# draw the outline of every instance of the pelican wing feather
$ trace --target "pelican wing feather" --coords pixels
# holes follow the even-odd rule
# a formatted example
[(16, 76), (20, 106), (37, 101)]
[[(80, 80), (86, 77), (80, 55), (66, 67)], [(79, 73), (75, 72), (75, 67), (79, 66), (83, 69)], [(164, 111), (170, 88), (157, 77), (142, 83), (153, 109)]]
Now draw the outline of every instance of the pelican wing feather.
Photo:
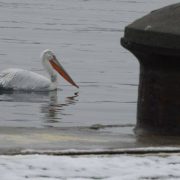
[(5, 89), (19, 90), (32, 91), (46, 91), (50, 90), (51, 83), (49, 79), (41, 75), (34, 72), (22, 69), (18, 69), (12, 68), (11, 69), (7, 69), (1, 72), (0, 75), (0, 88)]

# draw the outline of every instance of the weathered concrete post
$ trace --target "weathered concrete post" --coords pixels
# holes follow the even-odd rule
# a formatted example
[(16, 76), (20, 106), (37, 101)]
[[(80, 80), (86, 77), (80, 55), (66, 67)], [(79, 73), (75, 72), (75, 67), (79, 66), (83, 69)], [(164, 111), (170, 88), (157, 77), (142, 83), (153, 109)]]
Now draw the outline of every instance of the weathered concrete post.
[(146, 16), (134, 22), (126, 27), (124, 36), (121, 40), (121, 44), (136, 56), (140, 64), (140, 73), (139, 88), (138, 103), (136, 132), (141, 134), (146, 133), (150, 133), (170, 135), (180, 135), (180, 3), (174, 5), (168, 6), (152, 12)]

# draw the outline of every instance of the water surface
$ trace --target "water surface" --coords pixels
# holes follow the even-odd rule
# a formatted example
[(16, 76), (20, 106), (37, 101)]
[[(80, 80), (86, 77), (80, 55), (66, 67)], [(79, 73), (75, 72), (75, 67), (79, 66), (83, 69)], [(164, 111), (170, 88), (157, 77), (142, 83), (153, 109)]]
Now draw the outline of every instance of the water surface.
[(97, 128), (103, 126), (107, 127), (109, 132), (116, 132), (118, 127), (124, 133), (128, 133), (133, 134), (132, 130), (136, 120), (136, 109), (139, 67), (136, 59), (130, 53), (120, 46), (120, 39), (123, 35), (124, 27), (136, 19), (157, 8), (173, 3), (180, 2), (177, 0), (106, 0), (47, 0), (1, 0), (0, 5), (0, 64), (0, 70), (11, 67), (15, 67), (27, 69), (41, 74), (46, 75), (39, 58), (41, 51), (48, 48), (54, 50), (59, 60), (81, 88), (77, 89), (68, 84), (60, 78), (59, 87), (58, 92), (42, 93), (22, 93), (18, 92), (4, 93), (0, 93), (0, 127), (27, 127), (38, 128), (69, 127), (88, 127)]

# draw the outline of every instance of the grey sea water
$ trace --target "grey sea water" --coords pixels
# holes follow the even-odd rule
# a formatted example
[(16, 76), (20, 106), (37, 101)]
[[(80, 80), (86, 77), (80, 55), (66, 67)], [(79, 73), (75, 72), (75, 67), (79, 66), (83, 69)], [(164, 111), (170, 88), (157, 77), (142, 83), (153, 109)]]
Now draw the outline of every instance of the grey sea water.
[(83, 0), (0, 0), (0, 70), (12, 67), (27, 69), (41, 74), (46, 75), (40, 60), (40, 54), (43, 50), (48, 48), (53, 50), (61, 63), (81, 88), (77, 89), (68, 84), (60, 77), (59, 88), (58, 92), (44, 93), (23, 93), (17, 92), (0, 94), (0, 127), (30, 127), (34, 128), (61, 127), (89, 127), (94, 128), (105, 127), (114, 132), (119, 128), (118, 130), (131, 133), (136, 121), (136, 109), (139, 67), (138, 63), (134, 56), (120, 46), (120, 39), (123, 35), (124, 27), (136, 19), (148, 13), (153, 10), (169, 4), (179, 2), (178, 0)]

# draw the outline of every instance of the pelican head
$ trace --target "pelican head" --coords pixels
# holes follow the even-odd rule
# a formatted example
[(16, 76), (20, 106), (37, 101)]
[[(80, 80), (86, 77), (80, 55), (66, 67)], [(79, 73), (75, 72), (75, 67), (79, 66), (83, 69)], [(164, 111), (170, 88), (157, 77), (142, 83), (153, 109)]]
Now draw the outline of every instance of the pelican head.
[(57, 73), (58, 73), (66, 80), (72, 85), (78, 88), (80, 87), (74, 82), (70, 76), (65, 70), (61, 64), (60, 64), (55, 55), (51, 50), (47, 49), (48, 50), (43, 51), (41, 55), (42, 61), (43, 64), (46, 69), (50, 75), (52, 83), (53, 82), (57, 80)]

